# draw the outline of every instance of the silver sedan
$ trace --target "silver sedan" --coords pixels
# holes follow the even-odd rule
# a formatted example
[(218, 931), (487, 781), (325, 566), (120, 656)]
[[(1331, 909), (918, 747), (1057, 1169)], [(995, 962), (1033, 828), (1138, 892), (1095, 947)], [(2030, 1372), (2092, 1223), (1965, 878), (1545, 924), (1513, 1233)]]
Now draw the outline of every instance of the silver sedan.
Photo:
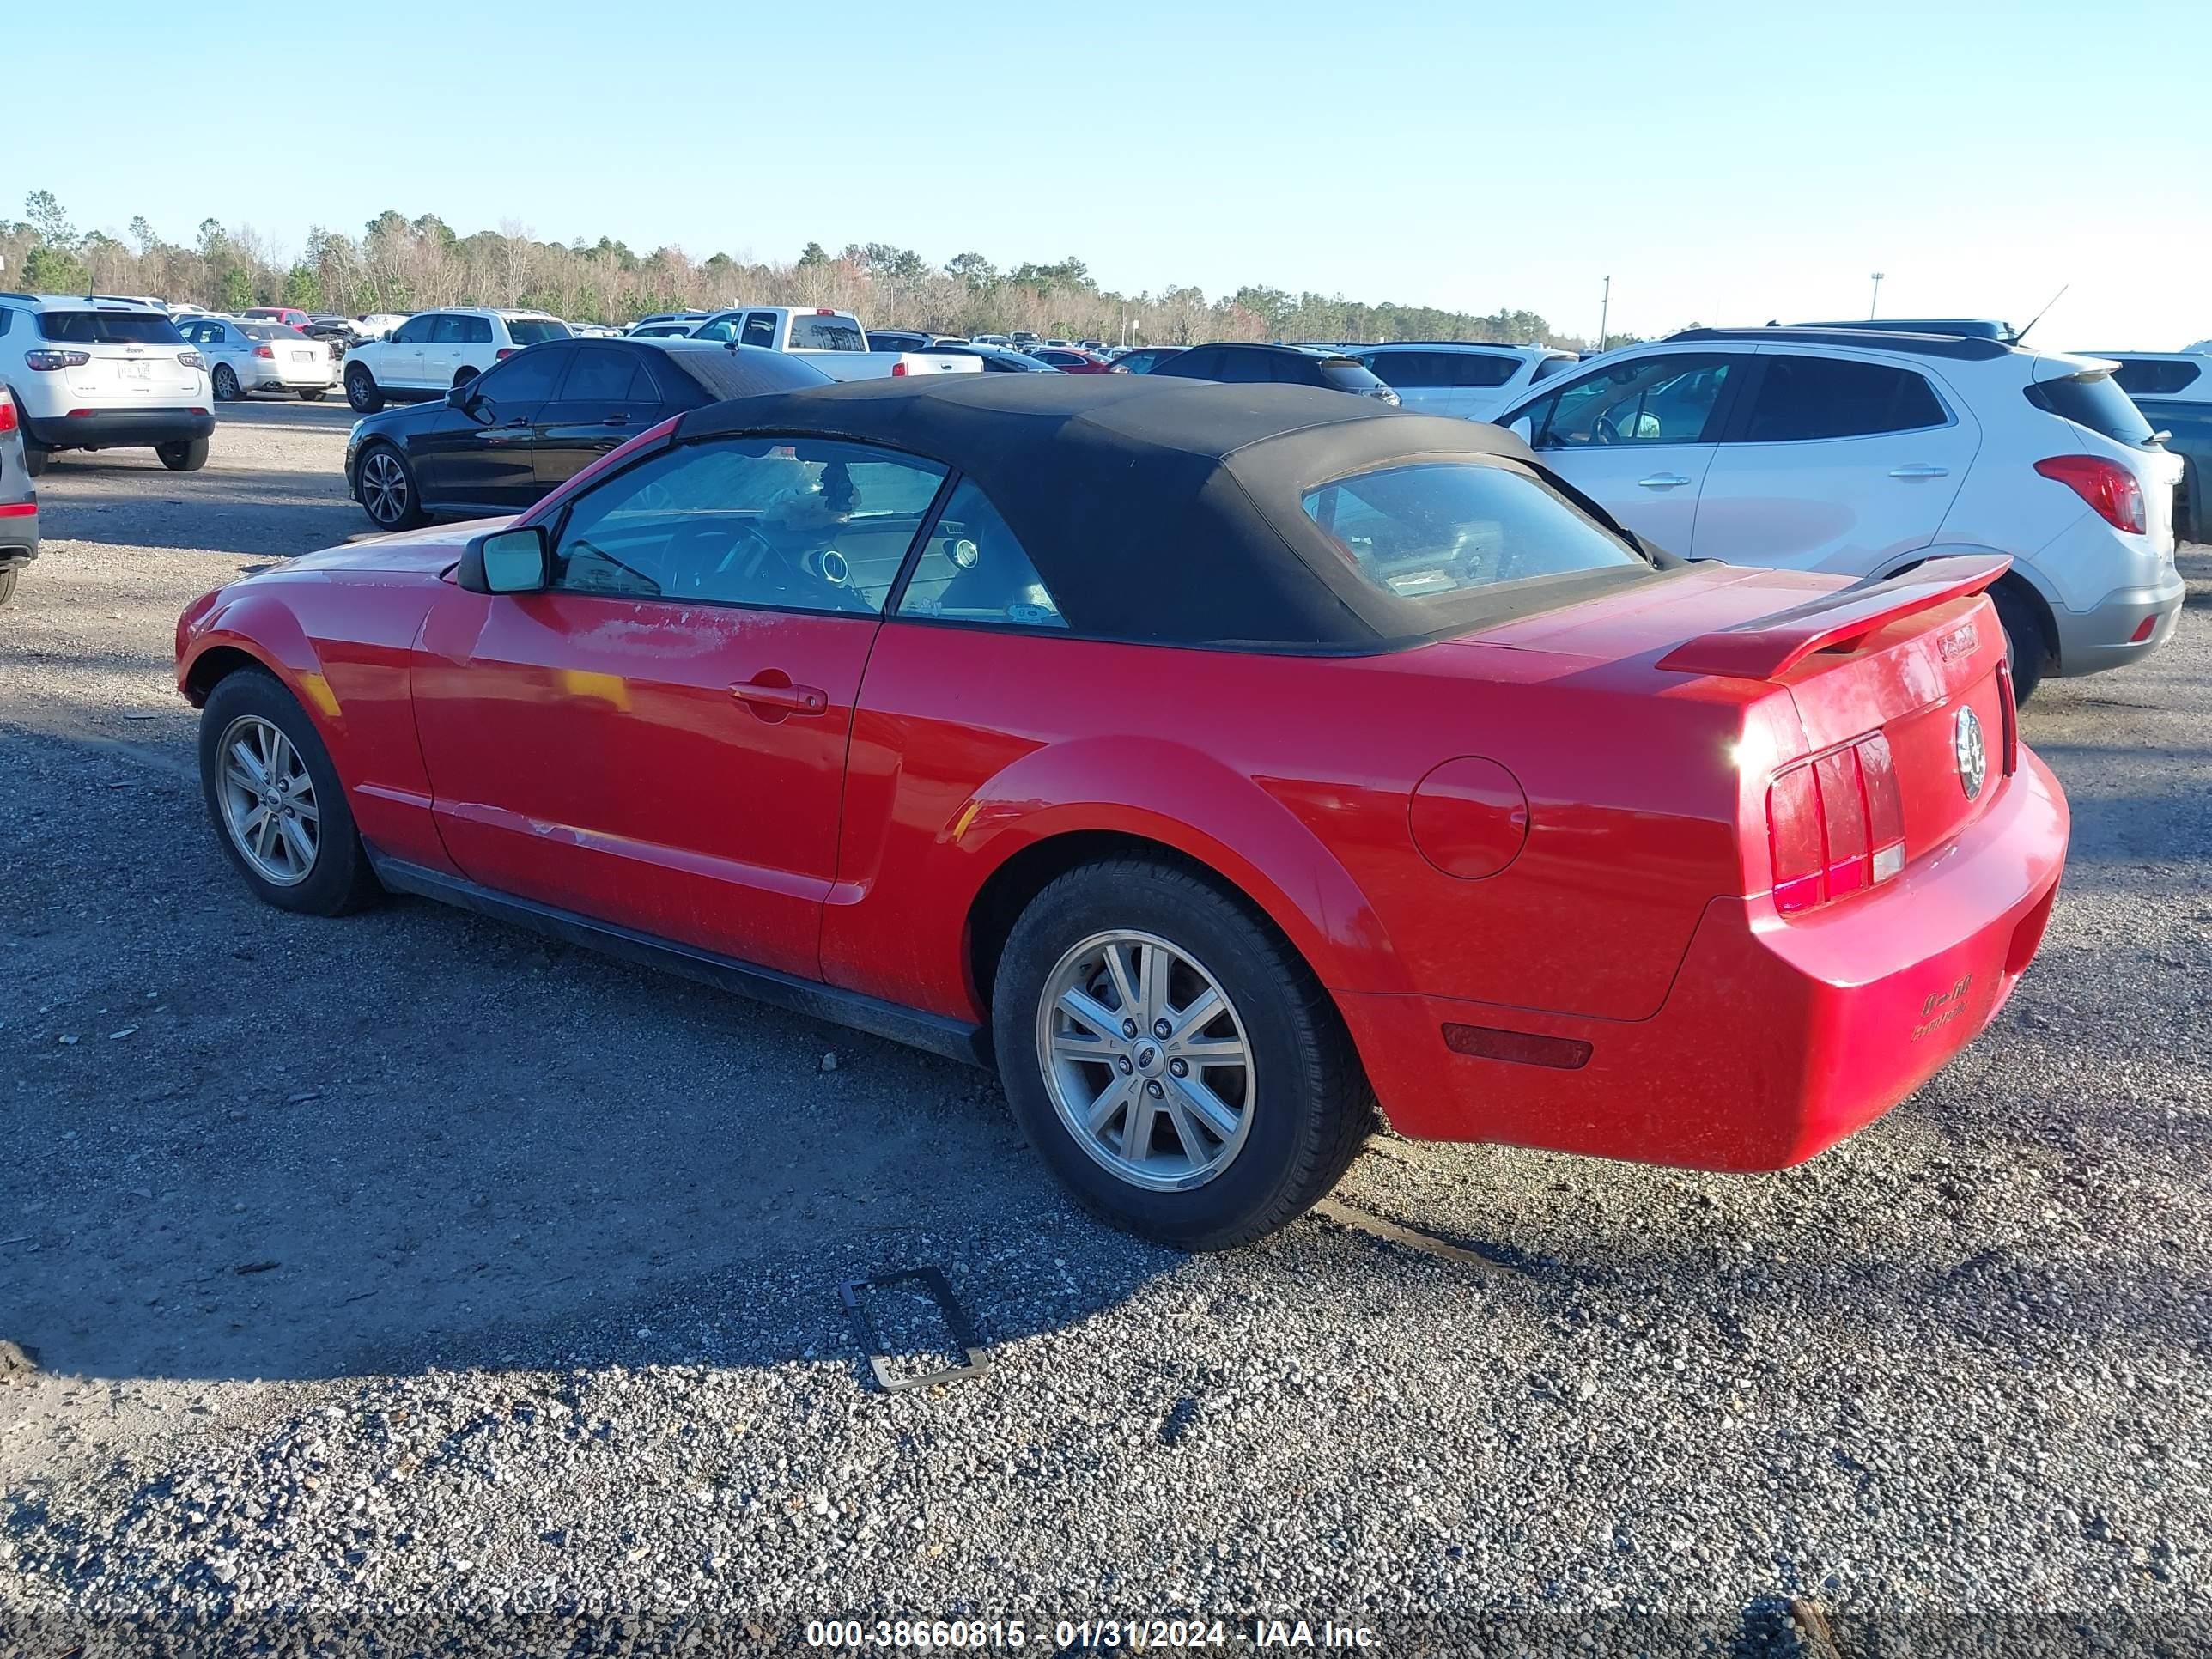
[(208, 316), (181, 320), (179, 331), (206, 358), (216, 399), (233, 400), (256, 391), (295, 393), (306, 401), (319, 401), (334, 384), (337, 367), (327, 345), (286, 325), (232, 317)]

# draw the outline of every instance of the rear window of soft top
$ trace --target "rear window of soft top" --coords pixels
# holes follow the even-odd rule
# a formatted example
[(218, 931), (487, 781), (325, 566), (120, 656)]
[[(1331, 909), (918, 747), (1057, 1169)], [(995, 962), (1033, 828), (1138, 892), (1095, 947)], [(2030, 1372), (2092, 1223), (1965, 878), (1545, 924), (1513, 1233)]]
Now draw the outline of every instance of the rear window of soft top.
[(1492, 461), (1447, 459), (1388, 466), (1331, 481), (1301, 492), (1300, 506), (1364, 580), (1401, 599), (1429, 600), (1523, 579), (1640, 566), (1645, 562), (1628, 546), (1532, 475)]

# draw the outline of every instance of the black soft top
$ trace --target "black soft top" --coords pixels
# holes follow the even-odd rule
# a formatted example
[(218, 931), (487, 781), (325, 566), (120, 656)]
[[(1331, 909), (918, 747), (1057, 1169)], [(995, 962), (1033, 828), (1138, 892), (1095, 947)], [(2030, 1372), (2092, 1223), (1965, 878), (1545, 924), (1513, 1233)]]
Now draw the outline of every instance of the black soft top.
[(716, 404), (682, 416), (677, 442), (738, 434), (827, 436), (896, 448), (940, 463), (974, 480), (1006, 520), (1076, 633), (1142, 642), (1347, 653), (1384, 649), (1570, 599), (1583, 586), (1612, 586), (1624, 572), (1474, 591), (1447, 600), (1405, 599), (1364, 580), (1300, 506), (1301, 492), (1340, 477), (1412, 459), (1462, 459), (1522, 471), (1625, 537), (1601, 510), (1540, 468), (1522, 441), (1494, 425), (1395, 411), (1355, 395), (1313, 386), (1214, 383), (1141, 375), (975, 374), (846, 382)]

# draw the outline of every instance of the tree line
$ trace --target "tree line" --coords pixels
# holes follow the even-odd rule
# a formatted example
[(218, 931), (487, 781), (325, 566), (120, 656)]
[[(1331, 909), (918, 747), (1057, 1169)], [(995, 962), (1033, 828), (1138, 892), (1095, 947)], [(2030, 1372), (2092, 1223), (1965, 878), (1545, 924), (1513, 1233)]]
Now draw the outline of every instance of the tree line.
[(963, 252), (939, 266), (915, 252), (880, 243), (851, 244), (835, 253), (811, 241), (791, 264), (742, 262), (719, 252), (701, 261), (671, 246), (641, 255), (619, 240), (544, 242), (514, 222), (464, 237), (434, 214), (380, 213), (358, 236), (317, 227), (289, 257), (252, 231), (204, 219), (191, 242), (172, 242), (137, 216), (122, 240), (99, 230), (79, 232), (50, 191), (28, 195), (23, 221), (0, 223), (1, 285), (46, 292), (146, 295), (230, 311), (271, 304), (357, 315), (464, 304), (543, 309), (572, 320), (625, 325), (653, 312), (770, 303), (852, 310), (869, 324), (959, 334), (1028, 330), (1046, 337), (1182, 344), (1218, 338), (1370, 342), (1406, 338), (1547, 343), (1580, 349), (1580, 338), (1559, 333), (1538, 313), (1503, 309), (1489, 315), (1251, 285), (1212, 298), (1193, 285), (1127, 295), (1102, 288), (1079, 258), (1001, 268), (978, 252)]

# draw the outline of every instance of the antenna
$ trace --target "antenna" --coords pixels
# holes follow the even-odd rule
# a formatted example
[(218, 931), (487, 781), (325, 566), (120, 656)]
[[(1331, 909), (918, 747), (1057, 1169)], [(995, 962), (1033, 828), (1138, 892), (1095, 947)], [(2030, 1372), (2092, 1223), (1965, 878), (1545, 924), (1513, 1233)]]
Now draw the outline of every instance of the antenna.
[(2069, 283), (2063, 285), (2031, 320), (2014, 335), (2012, 343), (2016, 344), (2024, 340), (2027, 335), (2055, 305), (2070, 288)]

